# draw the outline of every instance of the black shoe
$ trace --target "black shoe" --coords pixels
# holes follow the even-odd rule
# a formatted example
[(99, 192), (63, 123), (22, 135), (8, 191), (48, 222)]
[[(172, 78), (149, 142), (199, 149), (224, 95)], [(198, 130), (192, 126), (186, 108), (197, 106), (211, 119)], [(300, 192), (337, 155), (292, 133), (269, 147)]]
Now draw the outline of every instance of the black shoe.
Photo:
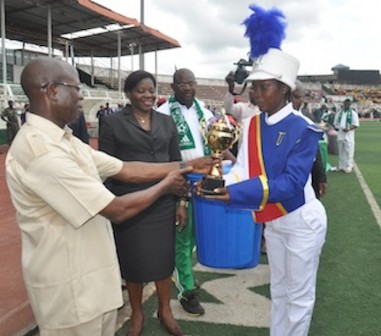
[(189, 314), (193, 316), (199, 316), (204, 314), (205, 312), (204, 308), (202, 307), (197, 298), (193, 292), (185, 292), (187, 293), (183, 293), (182, 297), (180, 300), (180, 302), (184, 310)]
[(172, 325), (171, 326), (163, 319), (158, 310), (157, 315), (157, 317), (159, 320), (162, 326), (164, 327), (168, 334), (176, 336), (185, 336), (185, 335), (176, 321), (173, 322), (176, 322)]

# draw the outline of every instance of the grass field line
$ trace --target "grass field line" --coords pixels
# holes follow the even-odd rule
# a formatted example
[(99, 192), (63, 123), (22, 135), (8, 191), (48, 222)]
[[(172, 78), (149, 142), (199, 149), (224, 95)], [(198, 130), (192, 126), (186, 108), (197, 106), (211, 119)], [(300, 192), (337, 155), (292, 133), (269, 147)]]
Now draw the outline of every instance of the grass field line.
[(381, 230), (381, 212), (380, 208), (373, 195), (373, 194), (367, 184), (359, 168), (355, 162), (354, 165), (354, 171), (359, 181), (361, 187), (363, 191), (373, 213), (378, 225)]

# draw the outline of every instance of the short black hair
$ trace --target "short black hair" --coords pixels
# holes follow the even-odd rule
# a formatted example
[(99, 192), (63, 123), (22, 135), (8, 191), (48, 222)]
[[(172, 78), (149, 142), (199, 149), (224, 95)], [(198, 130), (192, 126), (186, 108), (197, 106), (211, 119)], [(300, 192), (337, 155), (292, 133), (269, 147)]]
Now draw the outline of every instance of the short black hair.
[(124, 90), (125, 92), (130, 91), (134, 89), (138, 83), (144, 79), (148, 78), (152, 80), (154, 84), (154, 87), (156, 87), (156, 80), (154, 76), (150, 73), (146, 71), (142, 70), (138, 70), (133, 72), (126, 78), (124, 85)]

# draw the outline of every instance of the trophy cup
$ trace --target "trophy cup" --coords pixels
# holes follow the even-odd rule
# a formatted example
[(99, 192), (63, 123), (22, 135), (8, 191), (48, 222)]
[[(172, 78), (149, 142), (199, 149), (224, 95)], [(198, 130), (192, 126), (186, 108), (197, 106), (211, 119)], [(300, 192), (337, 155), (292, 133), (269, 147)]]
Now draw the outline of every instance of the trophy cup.
[(206, 134), (207, 141), (212, 151), (212, 156), (214, 163), (211, 168), (209, 173), (204, 178), (201, 187), (201, 191), (205, 194), (216, 194), (213, 190), (216, 188), (221, 188), (225, 186), (225, 182), (222, 176), (222, 159), (224, 151), (231, 148), (236, 141), (238, 141), (241, 133), (241, 129), (238, 125), (234, 127), (228, 122), (226, 117), (223, 113), (215, 116), (209, 124)]

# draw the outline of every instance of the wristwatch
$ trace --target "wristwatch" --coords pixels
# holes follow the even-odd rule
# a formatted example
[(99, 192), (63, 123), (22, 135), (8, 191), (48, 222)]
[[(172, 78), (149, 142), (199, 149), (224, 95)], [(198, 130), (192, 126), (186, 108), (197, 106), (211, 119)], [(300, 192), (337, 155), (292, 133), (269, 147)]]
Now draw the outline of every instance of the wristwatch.
[(180, 199), (179, 204), (179, 206), (187, 208), (188, 206), (188, 201), (184, 199)]

